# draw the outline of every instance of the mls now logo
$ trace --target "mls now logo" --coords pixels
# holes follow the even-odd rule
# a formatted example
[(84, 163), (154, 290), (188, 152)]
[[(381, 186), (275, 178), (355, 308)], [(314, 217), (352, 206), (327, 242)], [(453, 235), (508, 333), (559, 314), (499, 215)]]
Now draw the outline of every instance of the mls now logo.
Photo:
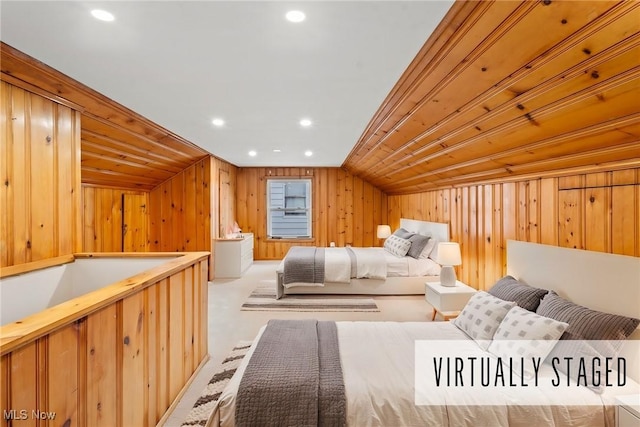
[(34, 410), (29, 411), (25, 409), (18, 410), (16, 409), (12, 409), (8, 410), (3, 410), (3, 416), (4, 420), (25, 420), (29, 419), (48, 420), (54, 420), (56, 416), (55, 412), (48, 411)]

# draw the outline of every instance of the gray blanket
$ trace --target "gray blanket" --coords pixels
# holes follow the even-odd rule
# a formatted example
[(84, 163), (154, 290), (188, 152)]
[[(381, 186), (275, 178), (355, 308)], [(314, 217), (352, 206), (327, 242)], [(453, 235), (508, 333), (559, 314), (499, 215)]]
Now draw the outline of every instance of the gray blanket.
[(300, 282), (307, 283), (324, 283), (324, 269), (325, 257), (324, 248), (320, 248), (307, 246), (294, 246), (289, 249), (284, 261), (284, 284)]
[(237, 394), (235, 420), (236, 426), (344, 426), (346, 422), (346, 399), (340, 360), (337, 333), (335, 322), (321, 322), (314, 320), (271, 320), (260, 339), (242, 377)]

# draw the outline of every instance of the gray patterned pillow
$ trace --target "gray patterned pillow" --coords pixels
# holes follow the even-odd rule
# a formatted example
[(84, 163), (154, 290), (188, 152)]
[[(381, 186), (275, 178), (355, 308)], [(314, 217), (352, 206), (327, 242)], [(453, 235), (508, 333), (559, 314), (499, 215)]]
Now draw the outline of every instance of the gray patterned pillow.
[(637, 328), (640, 323), (639, 319), (597, 311), (576, 304), (562, 298), (551, 290), (542, 300), (536, 311), (537, 314), (570, 324), (562, 338), (563, 339), (606, 340), (625, 340)]
[(537, 314), (515, 305), (506, 315), (494, 334), (493, 339), (487, 351), (505, 360), (511, 360), (511, 370), (519, 375), (523, 372), (526, 379), (533, 378), (534, 370), (531, 362), (533, 357), (541, 363), (552, 350), (569, 325)]
[(425, 247), (429, 243), (430, 237), (428, 236), (424, 236), (419, 234), (415, 234), (407, 239), (411, 242), (411, 246), (407, 254), (407, 255), (412, 257), (418, 259), (422, 253), (422, 252)]
[[(571, 363), (562, 363), (557, 366), (558, 370), (577, 380), (578, 371), (580, 358), (587, 360), (613, 358), (617, 356), (625, 339), (634, 332), (640, 323), (639, 319), (593, 310), (566, 300), (559, 296), (551, 290), (541, 301), (536, 313), (568, 323), (568, 327), (562, 336), (559, 345), (555, 347), (549, 355), (549, 359), (556, 357), (562, 360), (569, 360)], [(587, 362), (587, 386), (600, 394), (604, 389), (603, 384), (593, 382), (591, 363)]]
[(515, 306), (516, 302), (507, 302), (482, 291), (474, 294), (470, 299), (458, 317), (452, 323), (464, 332), (477, 342), (479, 346), (485, 350), (489, 347), (490, 341), (493, 337), (495, 332), (509, 310)]
[(400, 257), (405, 257), (411, 245), (411, 241), (394, 235), (390, 235), (385, 241), (384, 245), (384, 249), (394, 255)]
[(488, 291), (490, 294), (506, 301), (513, 301), (517, 303), (517, 305), (530, 311), (535, 311), (539, 304), (542, 297), (548, 293), (548, 290), (533, 287), (520, 282), (511, 276), (505, 276), (496, 282), (492, 288)]
[(416, 233), (414, 233), (409, 231), (403, 228), (400, 228), (395, 231), (394, 231), (393, 235), (397, 236), (404, 239), (408, 239)]

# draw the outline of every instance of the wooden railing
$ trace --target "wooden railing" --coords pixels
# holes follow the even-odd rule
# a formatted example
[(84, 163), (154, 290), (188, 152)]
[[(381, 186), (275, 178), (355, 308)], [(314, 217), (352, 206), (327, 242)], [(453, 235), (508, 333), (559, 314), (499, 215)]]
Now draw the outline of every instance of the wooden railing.
[[(180, 254), (155, 253), (77, 254), (74, 257), (144, 257), (175, 255), (174, 259), (144, 272), (0, 328), (0, 406), (2, 413), (1, 426), (69, 425), (73, 426), (116, 427), (156, 426), (178, 400), (193, 376), (207, 360), (207, 299), (208, 251)], [(38, 417), (55, 417), (53, 422), (45, 422)]]

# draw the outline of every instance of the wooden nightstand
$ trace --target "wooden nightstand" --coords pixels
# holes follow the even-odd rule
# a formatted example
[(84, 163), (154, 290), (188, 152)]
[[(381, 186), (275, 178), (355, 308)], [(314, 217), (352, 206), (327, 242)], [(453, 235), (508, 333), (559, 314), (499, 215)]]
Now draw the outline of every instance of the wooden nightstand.
[(456, 281), (456, 286), (452, 287), (441, 286), (440, 282), (425, 282), (425, 299), (433, 308), (432, 320), (435, 320), (436, 314), (440, 314), (444, 320), (455, 318), (464, 307), (473, 294), (478, 291), (459, 281)]
[(616, 399), (616, 427), (640, 427), (640, 395), (636, 394), (634, 395), (630, 395), (618, 396)]

